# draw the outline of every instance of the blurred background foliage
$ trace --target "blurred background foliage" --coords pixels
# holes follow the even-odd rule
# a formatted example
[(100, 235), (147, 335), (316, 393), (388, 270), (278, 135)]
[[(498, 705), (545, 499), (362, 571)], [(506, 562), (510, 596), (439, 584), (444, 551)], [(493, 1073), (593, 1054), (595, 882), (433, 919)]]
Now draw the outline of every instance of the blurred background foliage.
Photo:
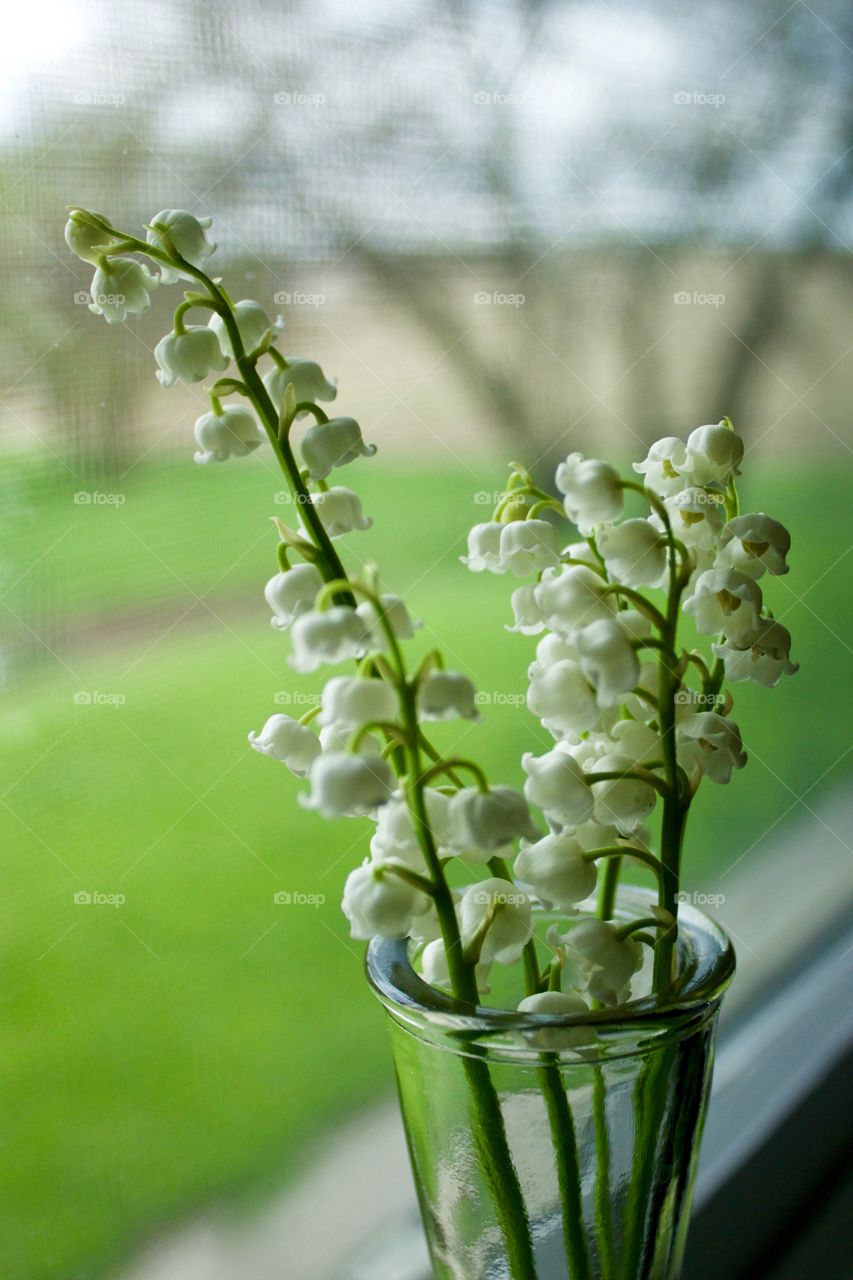
[[(192, 423), (204, 404), (198, 389), (160, 390), (150, 354), (179, 295), (161, 290), (148, 314), (111, 330), (85, 310), (90, 277), (62, 242), (63, 206), (79, 202), (135, 229), (164, 206), (214, 215), (218, 266), (235, 296), (252, 296), (286, 319), (285, 350), (320, 359), (381, 454), (341, 476), (361, 493), (375, 528), (345, 547), (352, 563), (374, 554), (387, 580), (484, 692), (484, 723), (464, 736), (498, 777), (518, 782), (518, 753), (537, 728), (518, 705), (531, 643), (506, 634), (508, 584), (469, 576), (456, 562), (470, 524), (487, 515), (507, 457), (519, 457), (543, 476), (570, 448), (632, 460), (655, 438), (730, 414), (747, 441), (743, 503), (781, 517), (794, 531), (793, 572), (772, 590), (804, 670), (776, 692), (736, 691), (752, 766), (728, 791), (704, 796), (695, 819), (687, 880), (761, 856), (777, 828), (845, 777), (849, 732), (838, 702), (850, 680), (849, 433), (850, 19), (842, 3), (575, 3), (570, 0), (247, 4), (54, 0), (12, 17), (5, 42), (0, 197), (6, 305), (1, 314), (3, 556), (0, 564), (4, 869), (0, 1206), (5, 1274), (17, 1280), (102, 1276), (157, 1230), (215, 1199), (258, 1193), (295, 1175), (325, 1129), (392, 1084), (382, 1030), (337, 906), (345, 873), (365, 854), (367, 824), (322, 824), (296, 806), (297, 783), (246, 748), (246, 732), (318, 688), (291, 675), (260, 592), (275, 563), (269, 515), (287, 515), (282, 483), (264, 451), (221, 469), (192, 467)], [(275, 906), (276, 891), (325, 895), (321, 908)], [(124, 894), (122, 907), (75, 904), (78, 893)]]

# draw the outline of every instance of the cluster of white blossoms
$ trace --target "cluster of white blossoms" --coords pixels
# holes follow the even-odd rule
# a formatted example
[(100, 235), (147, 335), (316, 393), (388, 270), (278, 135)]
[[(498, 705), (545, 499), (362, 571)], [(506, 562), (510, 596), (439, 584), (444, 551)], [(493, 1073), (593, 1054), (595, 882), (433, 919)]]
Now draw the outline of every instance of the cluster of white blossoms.
[[(470, 1000), (487, 992), (491, 966), (525, 963), (524, 1012), (578, 1014), (595, 1004), (623, 1004), (649, 947), (662, 982), (670, 981), (682, 833), (690, 802), (703, 777), (724, 784), (747, 760), (724, 681), (773, 685), (792, 672), (789, 631), (764, 608), (760, 579), (786, 573), (790, 537), (782, 525), (764, 514), (739, 514), (735, 485), (744, 447), (728, 420), (656, 442), (628, 481), (606, 462), (571, 453), (555, 470), (556, 499), (516, 466), (493, 518), (472, 528), (463, 562), (472, 570), (524, 578), (512, 593), (513, 632), (538, 638), (528, 673), (527, 706), (554, 742), (550, 749), (522, 754), (518, 787), (491, 785), (475, 761), (440, 755), (426, 736), (434, 721), (464, 727), (478, 717), (476, 687), (465, 673), (447, 670), (438, 650), (411, 659), (420, 624), (399, 596), (380, 590), (374, 566), (348, 578), (336, 543), (372, 525), (353, 489), (329, 482), (333, 472), (375, 452), (352, 417), (329, 418), (318, 402), (335, 400), (337, 387), (314, 361), (281, 355), (275, 345), (284, 325), (251, 298), (232, 303), (219, 280), (207, 275), (209, 220), (165, 209), (147, 226), (145, 241), (117, 230), (100, 214), (73, 208), (65, 232), (70, 248), (96, 268), (90, 309), (113, 324), (146, 310), (155, 287), (185, 280), (193, 286), (176, 308), (173, 327), (156, 346), (157, 377), (165, 387), (216, 377), (208, 392), (211, 408), (195, 422), (198, 463), (246, 457), (269, 439), (294, 493), (295, 528), (279, 521), (278, 569), (264, 588), (273, 628), (289, 634), (291, 667), (299, 674), (331, 669), (318, 703), (300, 718), (276, 712), (248, 740), (255, 751), (285, 765), (305, 786), (299, 802), (326, 817), (368, 819), (364, 860), (346, 879), (342, 905), (354, 938), (413, 938), (425, 980)], [(625, 921), (614, 916), (615, 885), (623, 861), (653, 872), (659, 901), (647, 917)], [(536, 906), (566, 918), (567, 930), (551, 925), (536, 951)], [(710, 652), (682, 648), (677, 632), (686, 620)], [(663, 803), (660, 849), (653, 851), (648, 825), (657, 804)], [(187, 324), (188, 312), (207, 309), (207, 324)], [(600, 881), (598, 915), (588, 904)], [(626, 515), (626, 501), (644, 509)]]

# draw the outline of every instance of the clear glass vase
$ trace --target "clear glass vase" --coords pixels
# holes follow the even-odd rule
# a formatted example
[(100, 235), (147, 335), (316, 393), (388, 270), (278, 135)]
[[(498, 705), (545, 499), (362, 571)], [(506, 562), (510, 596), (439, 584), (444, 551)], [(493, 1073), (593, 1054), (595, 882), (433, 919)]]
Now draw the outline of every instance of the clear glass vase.
[[(722, 995), (734, 972), (734, 951), (725, 933), (702, 913), (686, 905), (680, 909), (676, 983), (664, 995), (640, 997), (619, 1008), (567, 1016), (536, 1015), (464, 1004), (427, 986), (410, 965), (408, 943), (376, 939), (370, 944), (367, 965), (370, 982), (389, 1015), (402, 1112), (435, 1280), (672, 1280), (679, 1275), (712, 1065), (715, 1028)], [(629, 888), (620, 892), (616, 918), (626, 920), (648, 913), (651, 895)]]

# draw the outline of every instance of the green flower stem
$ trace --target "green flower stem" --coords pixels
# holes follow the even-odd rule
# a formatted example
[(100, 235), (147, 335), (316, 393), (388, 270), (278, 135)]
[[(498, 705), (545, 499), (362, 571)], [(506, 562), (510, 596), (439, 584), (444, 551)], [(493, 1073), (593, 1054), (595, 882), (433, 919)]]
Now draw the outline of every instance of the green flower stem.
[(552, 1137), (561, 1204), (563, 1233), (572, 1280), (590, 1280), (591, 1274), (589, 1255), (584, 1224), (584, 1216), (581, 1189), (582, 1181), (576, 1130), (566, 1089), (559, 1066), (558, 1054), (542, 1054), (547, 1063), (538, 1070), (540, 1085), (546, 1105)]
[(667, 625), (663, 614), (648, 600), (639, 592), (629, 587), (616, 583), (612, 583), (600, 594), (604, 595), (613, 594), (623, 597), (635, 605), (638, 611), (644, 614), (659, 630), (663, 631)]
[(638, 766), (631, 770), (623, 771), (608, 771), (588, 773), (584, 779), (589, 786), (599, 782), (614, 780), (632, 779), (644, 782), (651, 786), (666, 799), (670, 792), (670, 784), (650, 771)]
[(436, 887), (433, 881), (402, 865), (388, 862), (377, 865), (375, 874), (382, 876), (388, 874), (393, 875), (402, 880), (416, 890), (434, 899)]
[(605, 1277), (614, 1276), (613, 1259), (613, 1220), (611, 1190), (611, 1153), (606, 1111), (607, 1086), (603, 1068), (596, 1064), (593, 1076), (593, 1122), (595, 1141), (595, 1174), (594, 1195), (596, 1235), (601, 1274)]
[(447, 774), (452, 770), (466, 770), (473, 775), (481, 792), (485, 793), (489, 792), (489, 785), (484, 771), (472, 761), (459, 757), (452, 757), (448, 759), (441, 758), (424, 772), (421, 778), (421, 783), (425, 786), (436, 776)]
[(586, 861), (605, 860), (604, 874), (601, 878), (597, 903), (599, 917), (606, 921), (611, 919), (615, 912), (615, 905), (619, 879), (622, 865), (622, 858), (627, 851), (620, 846), (614, 846), (592, 851), (584, 855)]

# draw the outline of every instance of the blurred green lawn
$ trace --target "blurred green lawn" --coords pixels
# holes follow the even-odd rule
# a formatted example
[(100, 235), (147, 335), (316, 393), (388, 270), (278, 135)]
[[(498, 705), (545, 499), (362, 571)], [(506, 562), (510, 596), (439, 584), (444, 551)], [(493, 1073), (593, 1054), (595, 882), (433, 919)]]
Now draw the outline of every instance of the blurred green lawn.
[[(382, 1020), (361, 976), (362, 946), (349, 940), (337, 906), (344, 877), (365, 854), (368, 823), (326, 823), (296, 806), (297, 784), (282, 767), (249, 751), (245, 734), (278, 708), (273, 695), (318, 687), (289, 673), (284, 639), (270, 627), (260, 588), (273, 567), (275, 477), (254, 458), (244, 465), (198, 469), (188, 462), (138, 466), (122, 481), (98, 484), (125, 497), (124, 505), (74, 504), (74, 492), (96, 487), (66, 474), (15, 466), (10, 546), (3, 586), (12, 634), (41, 636), (42, 661), (12, 668), (2, 732), (5, 791), (0, 816), (5, 906), (2, 916), (2, 1163), (0, 1167), (0, 1235), (8, 1280), (93, 1278), (148, 1234), (215, 1198), (255, 1194), (293, 1175), (325, 1129), (392, 1084)], [(773, 691), (737, 688), (735, 709), (753, 760), (725, 791), (708, 785), (697, 806), (687, 852), (689, 883), (701, 889), (703, 870), (759, 856), (810, 786), (809, 805), (843, 778), (850, 720), (838, 701), (851, 674), (850, 623), (853, 560), (838, 540), (838, 514), (849, 505), (850, 470), (807, 468), (794, 458), (788, 467), (748, 470), (743, 505), (782, 517), (795, 536), (791, 575), (768, 584), (772, 607), (793, 633), (801, 674)], [(468, 527), (487, 512), (471, 495), (499, 486), (501, 472), (402, 470), (378, 463), (350, 467), (343, 481), (358, 489), (378, 526), (351, 544), (356, 555), (381, 559), (385, 582), (430, 622), (420, 645), (443, 640), (452, 664), (475, 673), (480, 689), (501, 695), (520, 693), (533, 640), (504, 634), (511, 582), (467, 573), (456, 561)], [(519, 749), (543, 741), (527, 712), (496, 701), (463, 740), (498, 777), (517, 782)], [(326, 895), (322, 907), (274, 905), (278, 890)], [(77, 891), (125, 894), (123, 906), (75, 905)], [(74, 702), (79, 691), (121, 695), (123, 705)]]

